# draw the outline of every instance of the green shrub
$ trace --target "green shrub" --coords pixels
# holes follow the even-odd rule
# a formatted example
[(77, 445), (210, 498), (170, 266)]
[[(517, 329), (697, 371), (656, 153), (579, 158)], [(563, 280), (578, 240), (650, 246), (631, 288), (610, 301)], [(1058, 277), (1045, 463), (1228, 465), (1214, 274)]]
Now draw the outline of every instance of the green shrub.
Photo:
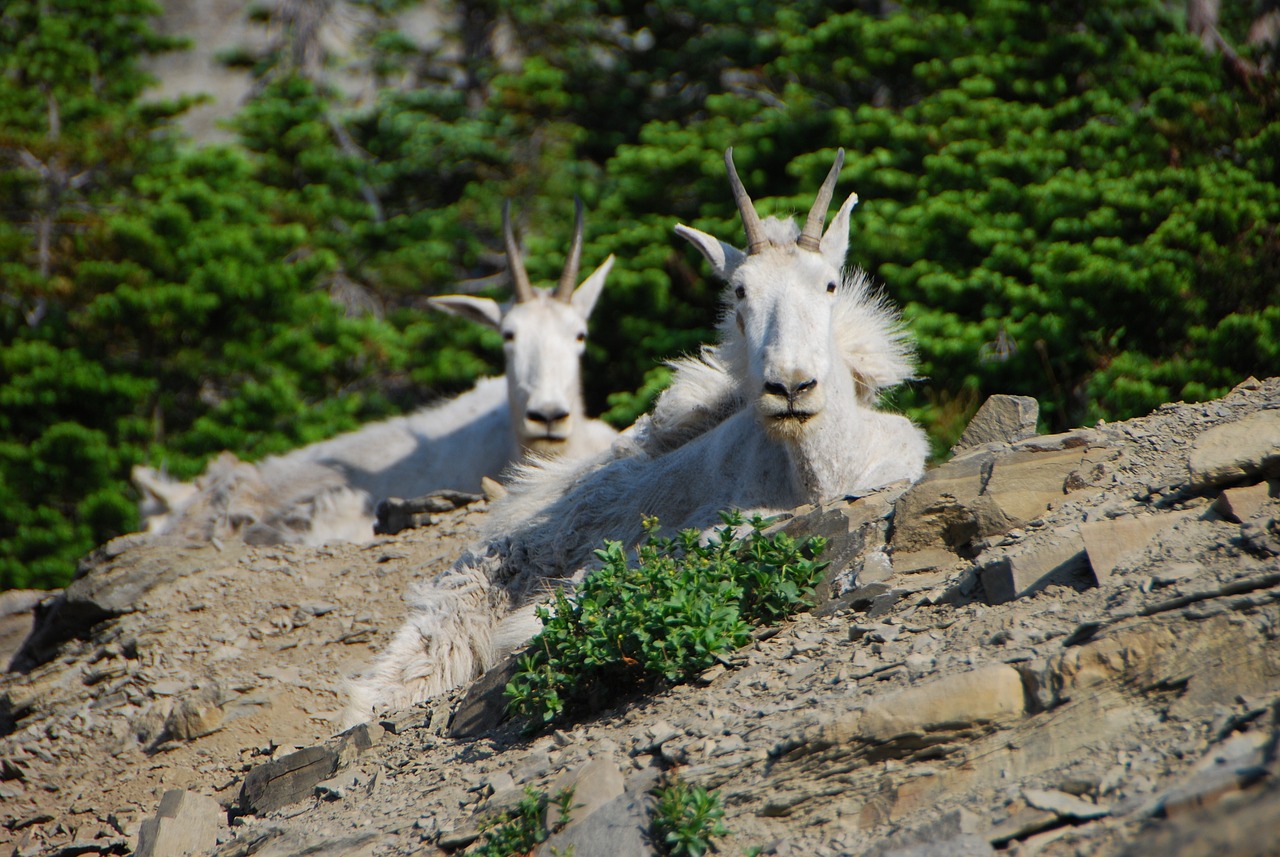
[[(573, 788), (563, 789), (551, 800), (547, 794), (527, 785), (524, 796), (513, 811), (500, 814), (485, 825), (483, 832), (486, 841), (480, 846), (467, 852), (478, 857), (513, 857), (530, 854), (537, 845), (546, 840), (551, 833), (558, 832), (569, 824), (573, 800)], [(545, 819), (548, 802), (554, 802), (560, 814), (552, 830), (548, 830)]]
[(655, 844), (669, 857), (699, 857), (712, 847), (711, 838), (725, 835), (729, 832), (722, 822), (724, 812), (718, 792), (691, 786), (678, 779), (673, 779), (653, 792), (658, 801), (652, 821), (652, 831)]
[(826, 540), (816, 537), (802, 543), (784, 534), (762, 536), (762, 519), (754, 519), (747, 537), (733, 535), (743, 520), (739, 514), (723, 514), (724, 525), (703, 545), (696, 530), (686, 530), (674, 538), (658, 537), (656, 518), (645, 521), (649, 536), (637, 551), (637, 562), (632, 564), (620, 542), (609, 542), (596, 553), (604, 566), (590, 575), (571, 596), (559, 590), (551, 604), (537, 607), (543, 628), (519, 660), (519, 669), (506, 688), (511, 713), (530, 718), (535, 726), (544, 725), (574, 710), (598, 708), (619, 695), (680, 681), (709, 667), (718, 657), (749, 642), (752, 623), (775, 622), (801, 608), (827, 564), (819, 559)]

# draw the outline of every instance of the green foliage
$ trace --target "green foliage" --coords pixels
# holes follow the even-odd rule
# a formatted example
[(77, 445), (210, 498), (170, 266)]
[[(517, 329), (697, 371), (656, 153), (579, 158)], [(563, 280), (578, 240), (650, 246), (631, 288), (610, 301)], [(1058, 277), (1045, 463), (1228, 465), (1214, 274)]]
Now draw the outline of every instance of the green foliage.
[[(12, 0), (0, 6), (0, 488), (0, 586), (59, 586), (93, 544), (137, 526), (128, 469), (143, 461), (189, 478), (222, 448), (253, 460), (464, 389), (479, 374), (499, 371), (501, 345), (491, 333), (423, 309), (423, 297), (489, 283), (502, 298), (501, 203), (513, 200), (531, 275), (544, 283), (558, 275), (571, 227), (571, 196), (587, 203), (586, 266), (619, 257), (593, 320), (584, 374), (589, 409), (623, 426), (648, 407), (669, 374), (658, 364), (711, 339), (721, 291), (698, 254), (671, 235), (679, 221), (735, 242), (742, 236), (720, 158), (733, 144), (740, 172), (763, 214), (805, 211), (837, 145), (849, 153), (838, 192), (858, 191), (849, 258), (882, 282), (918, 339), (923, 379), (888, 401), (922, 422), (943, 450), (988, 393), (1036, 395), (1048, 429), (1142, 414), (1167, 399), (1206, 399), (1280, 365), (1280, 91), (1273, 58), (1242, 52), (1270, 70), (1243, 83), (1158, 0), (1059, 5), (1007, 0), (899, 4), (624, 0), (463, 3), (455, 53), (415, 45), (393, 20), (412, 0), (371, 0), (349, 65), (378, 83), (376, 97), (350, 103), (330, 80), (338, 60), (305, 63), (287, 20), (276, 20), (267, 52), (237, 59), (261, 77), (255, 95), (234, 120), (237, 143), (189, 152), (170, 125), (188, 102), (144, 101), (147, 57), (180, 45), (152, 30), (153, 0)], [(519, 29), (524, 57), (498, 56), (491, 30), (500, 16)], [(1241, 46), (1252, 15), (1242, 3), (1223, 10), (1223, 36)]]
[(700, 857), (713, 847), (712, 839), (730, 833), (723, 823), (724, 812), (718, 791), (709, 791), (703, 786), (691, 786), (676, 777), (654, 791), (657, 803), (652, 821), (653, 838), (665, 854), (675, 857)]
[[(485, 825), (483, 832), (485, 843), (467, 852), (481, 857), (514, 857), (530, 854), (537, 845), (569, 824), (573, 802), (573, 788), (563, 789), (549, 801), (547, 794), (527, 785), (525, 795), (513, 811), (500, 814)], [(552, 830), (548, 831), (546, 823), (546, 814), (549, 802), (554, 803), (558, 809), (558, 818)]]
[(536, 608), (544, 627), (520, 658), (518, 670), (506, 688), (509, 711), (529, 718), (535, 726), (545, 725), (575, 710), (597, 708), (623, 695), (660, 684), (678, 682), (709, 667), (719, 657), (749, 642), (752, 624), (776, 622), (801, 608), (827, 564), (817, 559), (826, 543), (818, 537), (801, 544), (783, 533), (768, 537), (761, 535), (762, 520), (754, 520), (746, 537), (734, 536), (735, 528), (743, 525), (740, 514), (724, 514), (725, 525), (701, 545), (697, 531), (688, 530), (671, 539), (657, 536), (657, 520), (645, 521), (650, 535), (637, 550), (637, 563), (631, 564), (620, 542), (608, 542), (597, 554), (604, 566), (587, 577), (570, 598), (560, 589), (550, 604)]

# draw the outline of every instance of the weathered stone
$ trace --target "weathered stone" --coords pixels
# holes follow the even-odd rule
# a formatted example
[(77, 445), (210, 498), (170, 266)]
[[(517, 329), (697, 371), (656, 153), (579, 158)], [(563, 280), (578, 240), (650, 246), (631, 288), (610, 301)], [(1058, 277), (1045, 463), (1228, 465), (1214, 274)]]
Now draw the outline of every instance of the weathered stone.
[(0, 669), (8, 664), (32, 631), (35, 621), (35, 608), (42, 601), (54, 597), (58, 593), (38, 590), (11, 590), (0, 593)]
[(1016, 670), (1004, 664), (994, 664), (967, 672), (951, 674), (877, 698), (863, 707), (835, 715), (805, 734), (798, 742), (798, 749), (804, 753), (815, 747), (860, 743), (876, 746), (879, 752), (888, 752), (890, 741), (913, 745), (924, 735), (929, 743), (937, 743), (960, 731), (1013, 721), (1023, 717), (1025, 706), (1022, 679)]
[(925, 473), (924, 477), (905, 493), (896, 503), (891, 541), (896, 551), (913, 551), (944, 547), (958, 548), (966, 545), (987, 529), (1007, 529), (1013, 522), (998, 523), (986, 521), (989, 506), (981, 497), (997, 453), (984, 447), (969, 451)]
[(212, 857), (308, 857), (312, 855), (323, 855), (327, 857), (373, 857), (384, 836), (377, 832), (363, 832), (345, 836), (324, 836), (289, 830), (274, 826), (265, 826), (239, 833), (235, 839), (222, 845), (212, 853)]
[(374, 534), (393, 535), (408, 529), (432, 525), (434, 521), (432, 515), (447, 512), (484, 499), (482, 495), (453, 490), (439, 490), (427, 495), (409, 499), (395, 498), (386, 498), (379, 503), (375, 512)]
[(330, 778), (338, 768), (339, 751), (324, 747), (308, 747), (249, 770), (242, 786), (238, 802), (241, 814), (263, 814), (311, 797), (317, 784)]
[[(605, 759), (593, 759), (573, 771), (569, 771), (557, 778), (549, 793), (553, 797), (565, 789), (573, 789), (573, 802), (570, 814), (571, 823), (578, 823), (606, 804), (621, 796), (624, 791), (624, 776), (616, 765)], [(548, 809), (548, 825), (554, 828), (560, 820), (559, 808), (552, 804)]]
[(315, 787), (315, 795), (322, 800), (330, 801), (341, 800), (359, 793), (370, 796), (374, 792), (377, 780), (376, 773), (370, 776), (354, 770), (347, 770), (319, 783)]
[(1023, 793), (1024, 801), (1033, 808), (1052, 812), (1060, 817), (1079, 820), (1086, 820), (1104, 817), (1110, 814), (1110, 809), (1102, 807), (1061, 791), (1052, 790), (1026, 789)]
[(1212, 508), (1224, 517), (1236, 523), (1244, 523), (1260, 515), (1265, 508), (1271, 504), (1273, 498), (1280, 496), (1280, 481), (1272, 480), (1255, 485), (1225, 489), (1219, 496)]
[(1108, 442), (1102, 433), (1094, 429), (1080, 428), (1056, 434), (1034, 436), (1011, 445), (1014, 451), (1046, 452), (1105, 446)]
[(518, 666), (517, 655), (513, 653), (486, 672), (469, 686), (448, 727), (448, 735), (452, 738), (462, 738), (478, 736), (493, 729), (505, 719), (506, 707), (505, 687), (514, 675)]
[(585, 855), (609, 855), (613, 857), (652, 857), (654, 851), (648, 843), (650, 821), (644, 798), (630, 793), (623, 793), (550, 837), (533, 851), (535, 857), (551, 857), (568, 854)]
[(891, 558), (892, 567), (894, 574), (908, 574), (935, 570), (941, 568), (947, 568), (961, 560), (953, 551), (943, 548), (927, 548), (922, 550), (912, 551), (895, 551)]
[(1223, 857), (1275, 857), (1280, 846), (1280, 780), (1272, 778), (1239, 794), (1231, 800), (1221, 801), (1145, 828), (1119, 852), (1120, 857)]
[(979, 834), (985, 825), (974, 813), (962, 809), (945, 813), (921, 826), (897, 833), (883, 843), (867, 852), (867, 857), (987, 857), (996, 853), (985, 837)]
[(1015, 720), (1023, 715), (1025, 703), (1021, 677), (1015, 669), (1003, 664), (996, 664), (966, 672), (947, 675), (922, 685), (910, 687), (872, 702), (864, 709), (859, 729), (862, 738), (876, 742), (884, 742), (906, 734), (919, 734)]
[(1262, 475), (1275, 477), (1280, 475), (1280, 408), (1260, 411), (1235, 421), (1222, 424), (1206, 431), (1196, 438), (1188, 458), (1189, 488), (1193, 491), (1255, 479)]
[(1234, 736), (1212, 748), (1176, 783), (1160, 795), (1157, 805), (1158, 811), (1167, 817), (1175, 817), (1212, 805), (1226, 795), (1244, 789), (1267, 776), (1265, 748), (1271, 738), (1266, 732), (1258, 731)]
[(1035, 435), (1038, 416), (1038, 401), (1032, 397), (997, 394), (989, 397), (977, 411), (952, 449), (952, 454), (985, 443), (1012, 443)]
[(1079, 586), (1086, 583), (1083, 577), (1088, 571), (1087, 557), (1077, 528), (1069, 527), (1058, 531), (1056, 539), (1028, 547), (1019, 546), (988, 562), (979, 568), (979, 575), (989, 604), (997, 604), (1023, 597), (1055, 584)]
[(192, 690), (182, 695), (176, 702), (165, 722), (164, 733), (168, 738), (179, 741), (189, 741), (212, 733), (221, 727), (224, 717), (221, 692), (219, 688), (211, 686)]
[(96, 552), (83, 559), (76, 579), (59, 595), (37, 605), (32, 632), (12, 660), (12, 669), (26, 672), (54, 657), (62, 644), (73, 638), (87, 636), (90, 629), (102, 621), (132, 612), (144, 606), (147, 595), (184, 578), (232, 562), (245, 546), (237, 544), (223, 552), (211, 547), (193, 548), (158, 564), (145, 552), (126, 552), (104, 559), (104, 554)]
[(141, 822), (136, 857), (182, 857), (205, 854), (214, 848), (219, 833), (223, 828), (224, 813), (217, 801), (209, 797), (175, 789), (164, 792), (156, 816)]
[(1004, 848), (1010, 843), (1030, 836), (1055, 825), (1060, 817), (1056, 813), (1030, 807), (1024, 807), (1004, 821), (996, 825), (987, 832), (988, 842), (998, 848)]
[(1092, 435), (1077, 438), (1078, 443), (1007, 447), (991, 444), (970, 449), (928, 473), (899, 500), (894, 513), (894, 524), (891, 540), (895, 552), (912, 553), (948, 548), (962, 556), (971, 557), (982, 546), (973, 544), (981, 538), (1001, 534), (1042, 515), (1064, 500), (1072, 489), (1086, 484), (1080, 474)]
[(850, 575), (850, 570), (862, 554), (883, 544), (888, 527), (887, 519), (893, 510), (892, 502), (906, 489), (905, 484), (852, 501), (840, 500), (817, 508), (806, 514), (799, 515), (767, 529), (766, 534), (781, 532), (801, 541), (816, 536), (828, 539), (822, 557), (828, 564), (823, 579), (815, 588), (815, 600), (821, 604), (839, 595)]
[(1068, 478), (1080, 469), (1084, 455), (1084, 446), (1059, 450), (1037, 451), (1017, 451), (998, 457), (993, 464), (990, 478), (983, 493), (990, 498), (1001, 514), (1016, 526), (1042, 515), (1066, 496)]
[(863, 556), (855, 581), (856, 586), (863, 586), (888, 580), (894, 573), (892, 561), (887, 553), (882, 549), (877, 549), (866, 552)]
[(1080, 525), (1080, 536), (1085, 548), (1090, 566), (1098, 583), (1104, 583), (1121, 563), (1144, 549), (1158, 534), (1198, 513), (1181, 511), (1154, 515), (1117, 517), (1085, 522)]
[(351, 746), (356, 750), (362, 752), (371, 748), (380, 742), (382, 738), (388, 731), (380, 725), (370, 722), (365, 722), (347, 729), (338, 736), (343, 746)]
[(987, 838), (976, 834), (968, 833), (938, 839), (918, 841), (906, 845), (892, 846), (871, 852), (868, 857), (987, 857), (998, 854)]

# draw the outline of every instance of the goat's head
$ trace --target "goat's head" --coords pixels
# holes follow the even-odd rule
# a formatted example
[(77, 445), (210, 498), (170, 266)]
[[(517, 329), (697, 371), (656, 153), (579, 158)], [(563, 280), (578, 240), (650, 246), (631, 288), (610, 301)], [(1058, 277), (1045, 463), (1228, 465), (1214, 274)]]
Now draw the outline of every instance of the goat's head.
[(575, 430), (575, 423), (585, 419), (582, 405), (580, 359), (584, 350), (588, 320), (615, 258), (611, 255), (575, 289), (583, 241), (583, 217), (581, 201), (575, 199), (575, 226), (570, 251), (558, 284), (552, 289), (535, 288), (529, 280), (511, 224), (509, 203), (504, 207), (503, 222), (508, 264), (514, 288), (514, 300), (502, 305), (490, 299), (465, 296), (442, 296), (429, 299), (430, 305), (495, 328), (502, 334), (513, 430), (522, 449), (541, 454), (557, 454)]
[(734, 196), (747, 233), (748, 247), (744, 252), (706, 233), (681, 225), (675, 231), (693, 243), (727, 284), (728, 309), (742, 338), (749, 389), (755, 391), (757, 409), (768, 431), (785, 437), (802, 432), (807, 422), (826, 408), (832, 391), (852, 383), (837, 344), (833, 321), (838, 294), (845, 286), (841, 273), (848, 247), (849, 213), (858, 198), (850, 194), (824, 235), (822, 228), (844, 157), (841, 149), (800, 231), (791, 220), (760, 219), (737, 174), (729, 148), (724, 156)]

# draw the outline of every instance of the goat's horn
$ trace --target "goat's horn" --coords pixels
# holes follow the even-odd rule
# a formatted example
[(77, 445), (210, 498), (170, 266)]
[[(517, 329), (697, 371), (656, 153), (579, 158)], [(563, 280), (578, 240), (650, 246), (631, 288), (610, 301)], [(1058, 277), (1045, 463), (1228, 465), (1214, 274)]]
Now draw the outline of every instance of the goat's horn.
[(504, 237), (509, 270), (517, 304), (534, 299), (534, 293), (515, 238), (510, 217), (510, 200), (504, 202), (503, 217)]
[(732, 157), (733, 148), (726, 149), (724, 158), (730, 181), (732, 192), (743, 222), (748, 242), (747, 255), (753, 255), (762, 251), (769, 243), (764, 234), (758, 214), (737, 173)]
[(573, 238), (567, 260), (555, 293), (556, 298), (566, 303), (571, 301), (576, 286), (583, 244), (583, 205), (579, 197), (575, 196), (575, 221)]
[(796, 243), (799, 247), (815, 252), (819, 251), (825, 218), (831, 202), (835, 186), (844, 161), (844, 151), (841, 147), (837, 152), (836, 159), (825, 180), (810, 211), (804, 228)]

